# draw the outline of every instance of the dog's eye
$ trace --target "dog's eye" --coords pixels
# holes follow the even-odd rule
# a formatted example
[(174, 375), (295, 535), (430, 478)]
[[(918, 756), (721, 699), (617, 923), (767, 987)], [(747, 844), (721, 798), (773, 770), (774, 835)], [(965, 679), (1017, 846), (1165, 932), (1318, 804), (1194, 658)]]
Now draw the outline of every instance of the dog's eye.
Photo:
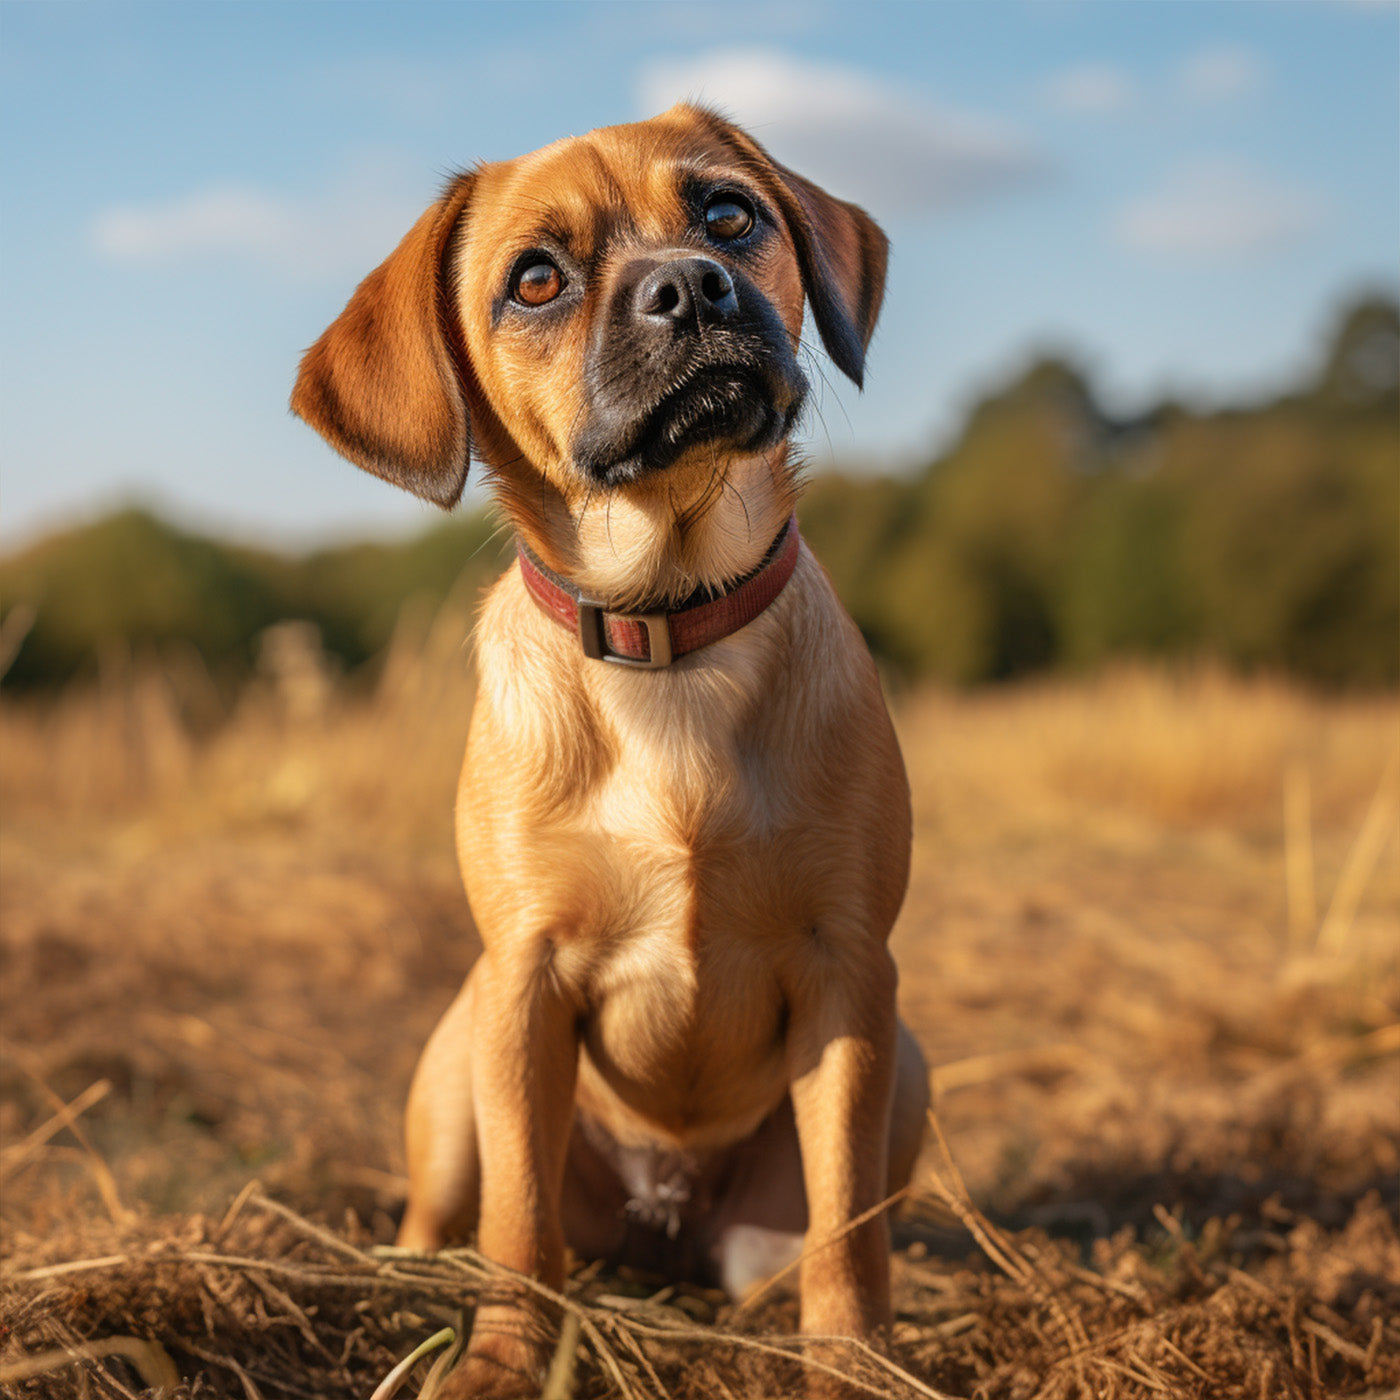
[(514, 295), (516, 300), (528, 306), (541, 306), (553, 300), (563, 291), (564, 279), (558, 268), (549, 260), (542, 258), (528, 264), (517, 273), (515, 280)]
[(705, 206), (704, 217), (707, 231), (710, 236), (722, 240), (732, 240), (742, 237), (752, 229), (754, 222), (753, 210), (747, 202), (740, 197), (732, 194), (723, 194), (712, 197)]

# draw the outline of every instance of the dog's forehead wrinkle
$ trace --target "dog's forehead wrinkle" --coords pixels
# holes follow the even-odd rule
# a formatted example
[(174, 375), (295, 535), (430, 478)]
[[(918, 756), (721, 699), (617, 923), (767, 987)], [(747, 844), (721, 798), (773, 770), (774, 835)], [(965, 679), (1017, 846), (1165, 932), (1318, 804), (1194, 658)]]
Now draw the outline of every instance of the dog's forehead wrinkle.
[(677, 164), (663, 155), (637, 152), (635, 141), (606, 140), (611, 133), (604, 131), (554, 144), (515, 163), (507, 197), (526, 189), (538, 207), (548, 208), (560, 234), (567, 233), (571, 242), (583, 241), (594, 254), (615, 238), (633, 231), (639, 223), (655, 225), (659, 214), (670, 220), (679, 206), (679, 177)]
[(694, 150), (677, 144), (674, 135), (625, 127), (602, 130), (546, 149), (540, 162), (532, 160), (518, 172), (536, 188), (544, 188), (570, 213), (602, 225), (593, 246), (598, 249), (617, 231), (639, 230), (650, 240), (685, 233), (691, 216), (685, 190), (697, 180), (723, 181), (725, 171), (715, 152)]
[(589, 142), (584, 148), (589, 158), (592, 176), (598, 183), (598, 188), (594, 191), (595, 203), (600, 206), (615, 205), (621, 204), (625, 198), (622, 185), (612, 165), (595, 143)]

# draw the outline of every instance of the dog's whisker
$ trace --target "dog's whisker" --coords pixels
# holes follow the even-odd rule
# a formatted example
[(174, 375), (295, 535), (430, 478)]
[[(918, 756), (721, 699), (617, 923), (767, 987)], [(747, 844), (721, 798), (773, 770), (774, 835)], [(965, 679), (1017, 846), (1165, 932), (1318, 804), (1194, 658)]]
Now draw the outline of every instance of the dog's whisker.
[(606, 496), (605, 507), (605, 532), (609, 547), (612, 551), (614, 558), (618, 558), (618, 552), (612, 536), (612, 522), (611, 515), (613, 500), (613, 495), (610, 491)]
[(574, 520), (574, 530), (576, 542), (580, 538), (583, 524), (598, 484), (591, 477), (586, 484), (584, 499)]
[(746, 529), (746, 543), (752, 543), (753, 537), (753, 528), (746, 499), (741, 491), (730, 481), (727, 472), (721, 475), (720, 483), (721, 491), (727, 487), (734, 495), (744, 516)]
[(799, 350), (806, 364), (817, 380), (817, 393), (809, 395), (803, 409), (804, 417), (809, 410), (820, 424), (827, 443), (829, 457), (834, 455), (834, 449), (823, 409), (828, 391), (834, 391), (817, 355), (806, 342), (799, 342)]
[(829, 391), (843, 414), (849, 431), (854, 431), (853, 426), (840, 397), (823, 367), (821, 359), (816, 350), (804, 341), (801, 346), (808, 358), (808, 362), (820, 378), (825, 391)]
[(711, 470), (704, 486), (689, 508), (687, 513), (692, 522), (698, 523), (707, 512), (709, 499), (719, 468), (713, 442), (708, 447), (711, 464)]
[(470, 563), (489, 548), (495, 545), (508, 533), (514, 534), (513, 524), (507, 519), (503, 519), (491, 529), (483, 540), (467, 557), (466, 563)]

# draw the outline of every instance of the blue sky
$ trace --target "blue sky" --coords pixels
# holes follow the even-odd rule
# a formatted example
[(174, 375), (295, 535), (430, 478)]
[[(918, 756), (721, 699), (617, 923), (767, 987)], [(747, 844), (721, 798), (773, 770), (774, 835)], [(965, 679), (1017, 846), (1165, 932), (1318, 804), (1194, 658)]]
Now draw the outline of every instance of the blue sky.
[(284, 408), (297, 358), (456, 167), (525, 151), (567, 133), (646, 115), (682, 95), (718, 101), (791, 164), (880, 217), (894, 244), (886, 307), (860, 396), (834, 372), (807, 431), (812, 457), (892, 467), (928, 459), (973, 398), (1042, 347), (1069, 349), (1088, 367), (1113, 407), (1126, 411), (1168, 392), (1211, 403), (1269, 391), (1307, 368), (1341, 298), (1400, 278), (1400, 5), (1380, 1), (974, 0), (871, 2), (429, 3), (425, 0), (100, 4), (7, 0), (0, 9), (0, 538), (10, 542), (137, 498), (195, 525), (280, 545), (424, 525), (432, 511), (340, 461)]

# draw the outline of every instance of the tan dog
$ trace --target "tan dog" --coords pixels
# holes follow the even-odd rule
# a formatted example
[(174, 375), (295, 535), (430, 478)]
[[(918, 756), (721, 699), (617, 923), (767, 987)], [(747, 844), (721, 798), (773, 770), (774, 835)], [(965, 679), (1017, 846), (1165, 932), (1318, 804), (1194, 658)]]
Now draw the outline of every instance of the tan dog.
[[(457, 501), (474, 448), (520, 543), (520, 558), (486, 598), (478, 632), (479, 686), (457, 806), (459, 860), (485, 951), (424, 1051), (407, 1106), (410, 1197), (399, 1240), (427, 1251), (475, 1229), (484, 1254), (559, 1289), (568, 1247), (684, 1276), (717, 1277), (736, 1295), (795, 1256), (802, 1240), (801, 1327), (811, 1333), (868, 1337), (889, 1320), (889, 1228), (877, 1205), (908, 1181), (921, 1141), (927, 1093), (923, 1058), (895, 1015), (896, 974), (885, 944), (907, 884), (911, 816), (903, 766), (868, 651), (791, 522), (797, 485), (787, 439), (808, 387), (797, 360), (805, 300), (834, 362), (858, 383), (883, 292), (887, 241), (870, 217), (775, 163), (749, 136), (707, 111), (682, 105), (651, 121), (598, 131), (456, 177), (303, 360), (292, 407), (356, 463), (446, 507)], [(550, 1343), (536, 1305), (509, 1289), (481, 1304), (453, 1396), (536, 1395)]]

